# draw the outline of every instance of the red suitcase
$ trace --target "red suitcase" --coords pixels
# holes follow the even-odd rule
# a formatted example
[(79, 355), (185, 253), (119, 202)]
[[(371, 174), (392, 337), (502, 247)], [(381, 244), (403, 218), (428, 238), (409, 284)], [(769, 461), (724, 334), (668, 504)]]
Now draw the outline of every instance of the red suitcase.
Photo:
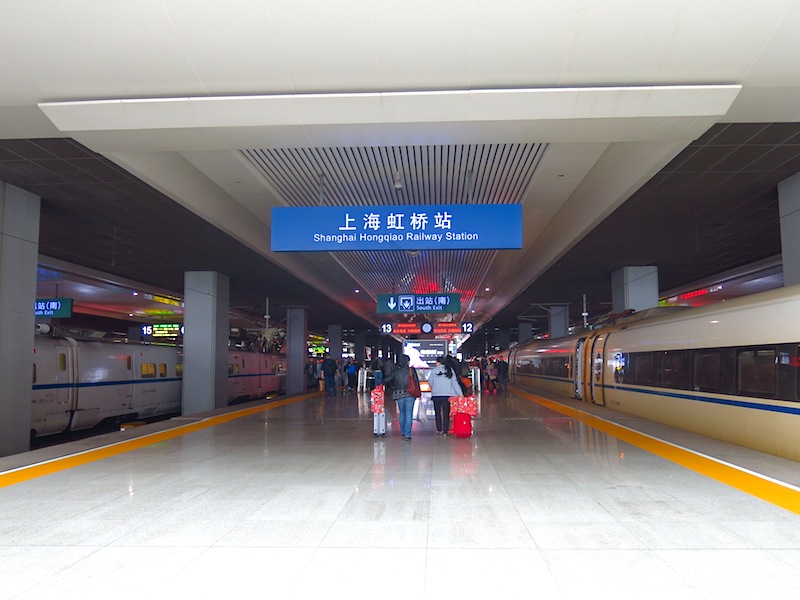
[(466, 438), (470, 437), (472, 433), (471, 416), (465, 413), (457, 413), (453, 419), (453, 434), (458, 438)]

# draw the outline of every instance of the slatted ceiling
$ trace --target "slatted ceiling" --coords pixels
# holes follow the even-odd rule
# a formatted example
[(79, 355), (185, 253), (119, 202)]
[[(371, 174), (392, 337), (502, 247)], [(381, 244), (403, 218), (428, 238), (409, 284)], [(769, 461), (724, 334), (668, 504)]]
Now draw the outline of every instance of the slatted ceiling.
[[(457, 204), (468, 202), (472, 184), (472, 200), (477, 203), (518, 203), (544, 151), (544, 144), (483, 144), (476, 145), (272, 149), (243, 150), (243, 154), (273, 187), (283, 202), (290, 206), (314, 206), (320, 204), (320, 195), (324, 205)], [(395, 175), (399, 172), (403, 189), (394, 190)]]
[[(519, 203), (542, 156), (545, 144), (481, 144), (477, 145), (447, 145), (273, 149), (245, 149), (242, 154), (256, 167), (287, 206), (337, 205), (342, 206), (365, 205), (462, 204), (470, 202), (492, 204)], [(476, 291), (483, 285), (497, 251), (421, 251), (415, 257), (407, 252), (394, 251), (330, 253), (334, 259), (355, 279), (362, 290), (372, 296), (385, 293), (426, 293), (441, 292), (462, 294), (462, 317)], [(402, 189), (393, 189), (398, 174), (402, 183)]]

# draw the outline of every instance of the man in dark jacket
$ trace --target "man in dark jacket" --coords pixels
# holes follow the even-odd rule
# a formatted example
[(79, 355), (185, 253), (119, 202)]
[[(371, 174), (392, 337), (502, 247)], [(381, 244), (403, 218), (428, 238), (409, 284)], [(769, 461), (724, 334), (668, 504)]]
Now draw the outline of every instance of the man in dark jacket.
[(325, 381), (325, 385), (326, 397), (336, 397), (336, 383), (335, 379), (337, 370), (336, 362), (332, 359), (329, 353), (325, 353), (322, 365), (322, 371)]

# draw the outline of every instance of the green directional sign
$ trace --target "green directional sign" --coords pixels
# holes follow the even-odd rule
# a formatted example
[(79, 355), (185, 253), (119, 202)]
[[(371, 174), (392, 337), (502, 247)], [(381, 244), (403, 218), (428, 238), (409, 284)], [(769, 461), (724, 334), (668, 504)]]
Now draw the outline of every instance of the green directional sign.
[(379, 294), (377, 300), (377, 314), (384, 314), (440, 313), (461, 313), (461, 294), (408, 294)]
[(34, 313), (36, 317), (69, 318), (72, 317), (73, 307), (73, 300), (70, 298), (37, 298), (34, 305)]

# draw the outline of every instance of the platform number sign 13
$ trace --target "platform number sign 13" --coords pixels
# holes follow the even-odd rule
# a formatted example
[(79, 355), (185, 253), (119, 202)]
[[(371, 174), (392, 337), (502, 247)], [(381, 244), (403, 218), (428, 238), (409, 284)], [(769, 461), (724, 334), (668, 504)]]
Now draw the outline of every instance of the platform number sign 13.
[(472, 322), (462, 322), (461, 326), (462, 332), (462, 333), (466, 334), (470, 334), (474, 333), (474, 323)]

